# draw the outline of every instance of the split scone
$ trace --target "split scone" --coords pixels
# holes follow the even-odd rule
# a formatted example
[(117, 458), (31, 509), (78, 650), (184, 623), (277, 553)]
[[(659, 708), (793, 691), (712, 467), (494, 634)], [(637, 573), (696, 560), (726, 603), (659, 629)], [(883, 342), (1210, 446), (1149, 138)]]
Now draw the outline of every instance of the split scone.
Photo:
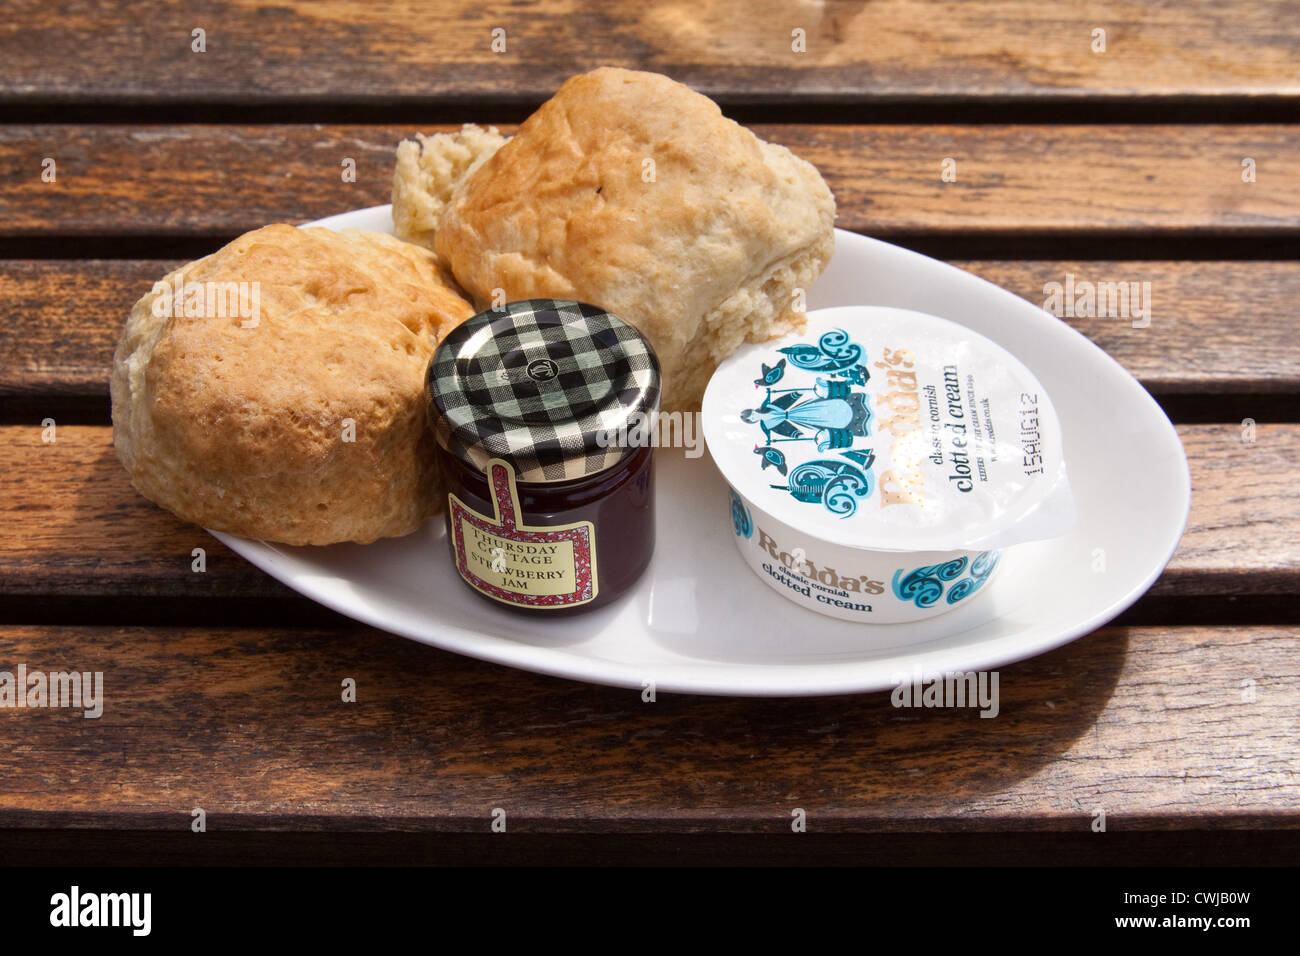
[(297, 545), (371, 540), (410, 533), (437, 508), (436, 478), (424, 387), (425, 369), (440, 339), (474, 311), (443, 279), (430, 252), (383, 234), (274, 224), (245, 234), (218, 251), (169, 274), (133, 307), (115, 356), (111, 382), (115, 447), (137, 490), (182, 518), (217, 531)]
[[(711, 100), (660, 74), (605, 68), (571, 78), (504, 143), (459, 141), (474, 157), (422, 186), (397, 169), (393, 214), (401, 236), (427, 245), (430, 229), (438, 256), (481, 309), (506, 301), (540, 297), (576, 299), (607, 309), (637, 327), (648, 338), (661, 361), (664, 409), (697, 409), (708, 380), (718, 363), (745, 341), (762, 341), (803, 327), (801, 290), (809, 289), (832, 256), (835, 203), (828, 187), (814, 166), (728, 119)], [(416, 230), (411, 226), (411, 192), (434, 193), (437, 205)], [(434, 153), (457, 144), (440, 140)]]
[(394, 228), (399, 238), (433, 249), (434, 233), (453, 192), (508, 140), (494, 127), (483, 128), (473, 124), (464, 124), (460, 131), (427, 136), (417, 133), (415, 140), (404, 140), (397, 148), (392, 197)]

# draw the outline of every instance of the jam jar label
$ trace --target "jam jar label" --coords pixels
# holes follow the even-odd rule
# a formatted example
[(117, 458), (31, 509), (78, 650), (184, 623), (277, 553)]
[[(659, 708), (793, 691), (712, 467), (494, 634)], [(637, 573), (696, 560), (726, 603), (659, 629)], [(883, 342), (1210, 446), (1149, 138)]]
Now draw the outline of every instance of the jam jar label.
[(583, 605), (596, 597), (598, 586), (593, 523), (586, 521), (556, 526), (532, 526), (522, 523), (514, 470), (502, 459), (493, 459), (488, 464), (487, 472), (495, 512), (491, 517), (473, 510), (453, 494), (448, 495), (452, 544), (458, 572), (475, 590), (504, 603), (543, 609)]

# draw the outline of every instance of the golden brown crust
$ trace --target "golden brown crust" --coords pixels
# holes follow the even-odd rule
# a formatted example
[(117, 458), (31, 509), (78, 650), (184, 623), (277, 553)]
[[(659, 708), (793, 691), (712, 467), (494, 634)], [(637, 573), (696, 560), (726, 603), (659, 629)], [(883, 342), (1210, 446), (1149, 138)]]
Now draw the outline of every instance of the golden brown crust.
[[(215, 253), (170, 274), (134, 307), (115, 356), (112, 390), (116, 448), (138, 491), (182, 517), (218, 531), (293, 544), (367, 541), (413, 531), (434, 507), (434, 474), (422, 378), (437, 341), (474, 310), (443, 282), (430, 253), (385, 235), (276, 225), (249, 232)], [(246, 283), (243, 311), (208, 301), (202, 292), (227, 282)], [(166, 315), (177, 281), (184, 282), (191, 314)]]
[(834, 198), (814, 167), (723, 117), (714, 102), (659, 74), (605, 68), (571, 78), (454, 193), (442, 213), (433, 246), (461, 285), (484, 308), (501, 289), (509, 301), (537, 296), (575, 298), (604, 307), (639, 328), (656, 349), (665, 374), (665, 408), (696, 407), (713, 367), (743, 341), (759, 341), (803, 325), (793, 308), (796, 288), (807, 288), (822, 270), (833, 249)]

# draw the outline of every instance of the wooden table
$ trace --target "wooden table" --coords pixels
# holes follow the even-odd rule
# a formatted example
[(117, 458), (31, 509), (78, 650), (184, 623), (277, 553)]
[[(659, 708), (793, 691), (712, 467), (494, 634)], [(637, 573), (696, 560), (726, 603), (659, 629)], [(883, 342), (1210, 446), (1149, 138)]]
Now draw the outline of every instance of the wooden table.
[[(1106, 860), (1258, 862), (1296, 853), (1300, 816), (1297, 764), (1300, 559), (1300, 244), (1300, 9), (1296, 3), (835, 2), (491, 3), (213, 2), (200, 6), (19, 0), (0, 24), (0, 442), (0, 668), (103, 670), (108, 701), (98, 721), (67, 711), (0, 710), (0, 854), (71, 846), (82, 861), (629, 859)], [(777, 701), (637, 695), (483, 664), (379, 633), (309, 603), (133, 492), (112, 451), (106, 375), (128, 307), (171, 267), (270, 221), (299, 222), (388, 200), (394, 146), (404, 136), (470, 120), (514, 125), (570, 74), (606, 63), (663, 71), (714, 97), (732, 115), (817, 164), (838, 196), (840, 225), (942, 257), (1042, 304), (1045, 284), (1076, 278), (1151, 282), (1152, 323), (1140, 329), (1124, 318), (1064, 318), (1126, 366), (1169, 411), (1188, 450), (1194, 491), (1189, 528), (1165, 575), (1121, 620), (1055, 652), (1003, 669), (1001, 717), (982, 721), (974, 711), (895, 711), (886, 694)], [(359, 703), (340, 703), (342, 677), (357, 679)], [(489, 832), (496, 807), (507, 810), (509, 838)], [(808, 833), (791, 835), (793, 807), (807, 810)], [(207, 834), (190, 832), (194, 807), (205, 809)], [(1091, 832), (1096, 809), (1106, 809), (1107, 837)], [(192, 549), (206, 548), (206, 572), (192, 572)], [(941, 181), (943, 159), (956, 160), (957, 181)], [(346, 158), (356, 160), (354, 184), (339, 176)], [(495, 28), (505, 29), (506, 52), (492, 52)]]

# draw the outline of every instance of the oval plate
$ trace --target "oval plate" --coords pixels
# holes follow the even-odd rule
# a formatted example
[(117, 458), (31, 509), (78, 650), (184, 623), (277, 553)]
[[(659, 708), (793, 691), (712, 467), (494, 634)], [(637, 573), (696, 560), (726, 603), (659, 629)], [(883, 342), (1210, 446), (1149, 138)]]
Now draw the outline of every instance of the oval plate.
[[(1016, 547), (1006, 552), (996, 586), (980, 601), (917, 624), (863, 625), (833, 620), (785, 601), (754, 576), (733, 546), (727, 489), (707, 455), (692, 459), (677, 448), (657, 451), (659, 545), (651, 566), (632, 593), (606, 608), (573, 619), (537, 620), (494, 607), (463, 585), (452, 568), (440, 517), (414, 534), (371, 544), (297, 548), (214, 534), (232, 550), (299, 593), (359, 621), (446, 650), (523, 669), (601, 684), (670, 692), (749, 696), (825, 695), (884, 690), (920, 674), (990, 670), (1055, 648), (1098, 628), (1137, 600), (1159, 576), (1181, 538), (1191, 503), (1186, 455), (1172, 425), (1149, 394), (1110, 357), (1060, 320), (1007, 291), (952, 266), (877, 240), (837, 230), (834, 259), (808, 297), (808, 309), (857, 304), (896, 306), (946, 317), (993, 339), (1021, 359), (1043, 383), (1059, 412), (1079, 519), (1071, 535)], [(392, 232), (390, 206), (380, 206), (324, 219), (311, 225)]]

